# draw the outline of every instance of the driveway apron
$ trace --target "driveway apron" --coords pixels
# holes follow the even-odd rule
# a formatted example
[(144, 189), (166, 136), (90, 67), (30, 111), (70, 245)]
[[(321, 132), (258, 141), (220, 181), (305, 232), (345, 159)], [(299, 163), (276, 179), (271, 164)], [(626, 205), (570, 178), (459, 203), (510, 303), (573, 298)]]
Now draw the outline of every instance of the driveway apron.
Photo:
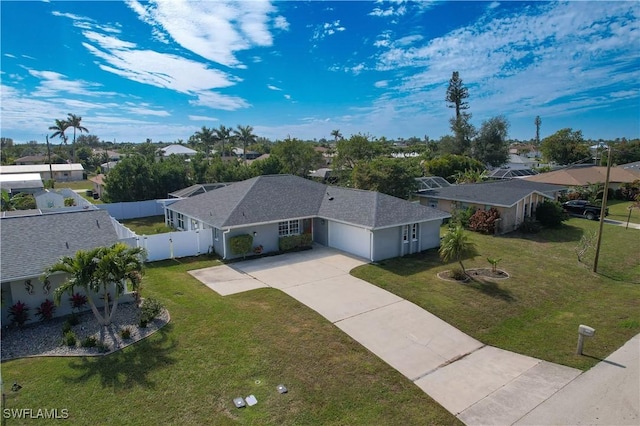
[(467, 424), (513, 424), (576, 378), (581, 372), (575, 369), (550, 363), (485, 345), (416, 305), (378, 287), (349, 275), (349, 270), (368, 261), (335, 250), (315, 246), (312, 250), (246, 261), (189, 272), (215, 291), (225, 295), (266, 286), (279, 289), (319, 313), (409, 379), (448, 410)]

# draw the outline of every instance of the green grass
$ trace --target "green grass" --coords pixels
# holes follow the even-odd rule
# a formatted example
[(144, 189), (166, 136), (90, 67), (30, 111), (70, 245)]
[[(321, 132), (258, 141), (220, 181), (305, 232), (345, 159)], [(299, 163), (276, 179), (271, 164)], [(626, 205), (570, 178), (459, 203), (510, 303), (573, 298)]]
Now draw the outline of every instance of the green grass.
[[(615, 220), (622, 221), (626, 223), (629, 217), (629, 207), (634, 203), (629, 201), (613, 200), (609, 200), (607, 204), (609, 210), (609, 214), (606, 218)], [(636, 208), (631, 209), (631, 216), (629, 220), (632, 223), (640, 223), (640, 209)]]
[(160, 215), (161, 216), (155, 216), (132, 219), (122, 220), (120, 222), (127, 227), (139, 235), (151, 235), (169, 232), (173, 229), (165, 225), (164, 216)]
[[(516, 235), (496, 237), (470, 233), (470, 238), (476, 245), (479, 256), (464, 261), (465, 267), (491, 267), (486, 257), (503, 258), (497, 267), (510, 273), (511, 278), (503, 281), (462, 284), (440, 280), (436, 276), (437, 272), (451, 269), (453, 264), (443, 265), (436, 250), (415, 256), (389, 260), (377, 265), (364, 265), (352, 271), (353, 275), (364, 279), (415, 303), (484, 343), (549, 361), (583, 369), (588, 369), (640, 332), (640, 231), (611, 225), (604, 225), (598, 274), (592, 273), (593, 250), (584, 264), (578, 261), (574, 250), (583, 235), (597, 231), (598, 222), (575, 218), (569, 220), (560, 230), (547, 230), (535, 235)], [(576, 356), (577, 330), (580, 323), (596, 328), (596, 336), (585, 343), (585, 356)]]
[[(222, 298), (187, 274), (187, 270), (210, 266), (218, 262), (202, 258), (150, 263), (143, 285), (145, 296), (159, 298), (169, 310), (173, 320), (160, 332), (124, 350), (102, 358), (37, 358), (9, 361), (2, 364), (2, 377), (5, 383), (19, 382), (23, 387), (19, 392), (8, 392), (6, 408), (69, 408), (71, 425), (111, 424), (178, 424), (182, 425), (225, 424), (343, 425), (348, 424), (460, 424), (457, 420), (412, 383), (316, 313), (278, 290), (262, 289)], [(259, 401), (256, 406), (238, 410), (232, 404), (232, 398), (254, 394)], [(289, 394), (279, 395), (275, 388), (281, 382), (289, 388)]]
[(74, 190), (78, 190), (85, 189), (83, 190), (93, 189), (93, 183), (88, 180), (83, 180), (79, 181), (68, 181), (70, 182), (56, 181), (55, 184), (55, 189), (68, 188)]

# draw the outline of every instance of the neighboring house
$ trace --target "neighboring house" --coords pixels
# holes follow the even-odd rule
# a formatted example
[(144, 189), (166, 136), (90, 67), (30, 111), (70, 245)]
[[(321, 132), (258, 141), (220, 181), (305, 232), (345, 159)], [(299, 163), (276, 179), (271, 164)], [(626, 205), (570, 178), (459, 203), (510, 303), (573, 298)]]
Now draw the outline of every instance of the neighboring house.
[[(2, 324), (9, 323), (8, 308), (19, 300), (30, 307), (30, 321), (37, 321), (36, 308), (47, 299), (53, 300), (53, 292), (64, 280), (64, 275), (56, 274), (51, 277), (49, 282), (44, 282), (41, 277), (45, 269), (66, 255), (73, 256), (79, 250), (111, 245), (117, 242), (118, 238), (111, 218), (107, 212), (102, 210), (90, 210), (86, 211), (13, 217), (3, 217), (0, 221), (2, 231), (0, 235), (1, 273), (0, 282), (3, 300), (2, 309)], [(65, 296), (60, 306), (56, 308), (56, 316), (71, 314), (71, 307)], [(100, 300), (97, 295), (93, 300), (98, 304)]]
[[(270, 154), (266, 153), (261, 155), (253, 159), (249, 159), (249, 158), (246, 160), (246, 163), (249, 164), (253, 163), (255, 161), (261, 161), (270, 158)], [(249, 157), (249, 155), (247, 156)]]
[[(19, 158), (14, 161), (16, 165), (24, 165), (45, 164), (49, 164), (49, 157), (44, 155), (32, 155), (30, 156), (26, 156)], [(53, 153), (51, 156), (51, 161), (55, 161), (59, 157)]]
[(4, 175), (15, 174), (38, 173), (44, 181), (51, 179), (51, 174), (53, 174), (53, 179), (58, 182), (63, 181), (76, 181), (84, 179), (85, 173), (83, 166), (79, 163), (65, 164), (61, 164), (25, 165), (18, 165), (0, 166), (0, 174), (6, 174)]
[(110, 170), (114, 169), (118, 164), (118, 162), (116, 161), (111, 161), (104, 163), (100, 164), (101, 169), (104, 174), (108, 174)]
[(466, 209), (470, 207), (477, 209), (488, 210), (493, 207), (499, 211), (501, 220), (496, 231), (501, 234), (516, 230), (522, 222), (534, 215), (537, 204), (547, 199), (556, 200), (561, 190), (557, 186), (524, 181), (520, 179), (451, 186), (419, 192), (420, 202), (423, 205), (434, 207), (452, 214), (456, 209)]
[(97, 194), (98, 198), (102, 199), (103, 195), (105, 186), (104, 178), (105, 180), (105, 174), (98, 174), (98, 175), (91, 177), (88, 179), (93, 185), (93, 194)]
[[(598, 183), (604, 183), (606, 179), (607, 167), (599, 166), (588, 166), (586, 167), (577, 167), (561, 169), (524, 178), (528, 181), (557, 185), (566, 187), (581, 186)], [(612, 189), (618, 189), (622, 183), (630, 183), (638, 179), (638, 175), (628, 170), (617, 167), (610, 167), (609, 187)]]
[[(254, 160), (261, 156), (260, 152), (248, 150), (246, 152), (246, 160)], [(242, 147), (234, 147), (231, 151), (239, 158), (243, 158), (245, 153)]]
[(98, 156), (102, 158), (106, 155), (107, 161), (112, 162), (117, 162), (122, 158), (121, 154), (115, 151), (110, 150), (98, 149), (94, 149), (93, 148), (92, 153), (94, 156)]
[(633, 173), (640, 179), (640, 161), (636, 161), (638, 162), (635, 162), (624, 164), (617, 166), (617, 167)]
[(207, 183), (203, 184), (197, 184), (168, 194), (169, 198), (186, 198), (201, 194), (215, 190), (223, 187), (228, 185), (228, 183)]
[(43, 190), (44, 186), (43, 181), (39, 173), (4, 174), (0, 174), (0, 188), (6, 190), (10, 195), (14, 195), (18, 193), (28, 193), (33, 194)]
[(531, 169), (535, 167), (540, 167), (541, 163), (540, 159), (536, 158), (531, 158), (526, 156), (514, 154), (509, 154), (509, 158), (507, 162), (503, 167), (506, 168), (519, 170), (520, 169)]
[(487, 177), (492, 180), (505, 179), (523, 178), (523, 177), (536, 175), (538, 172), (534, 170), (530, 169), (517, 169), (503, 168), (499, 168), (490, 172)]
[(314, 242), (341, 250), (374, 261), (422, 251), (439, 246), (439, 228), (443, 220), (450, 217), (448, 213), (380, 193), (326, 185), (291, 175), (268, 175), (230, 184), (223, 188), (176, 202), (166, 207), (165, 217), (167, 224), (181, 230), (204, 230), (213, 234), (213, 250), (226, 260), (235, 257), (231, 252), (229, 238), (246, 233), (254, 236), (254, 246), (262, 245), (264, 252), (279, 251), (279, 238), (293, 235), (309, 234)]
[(194, 157), (197, 153), (197, 151), (182, 145), (177, 144), (173, 144), (157, 150), (156, 152), (157, 158), (168, 157), (171, 155), (176, 155), (189, 158)]

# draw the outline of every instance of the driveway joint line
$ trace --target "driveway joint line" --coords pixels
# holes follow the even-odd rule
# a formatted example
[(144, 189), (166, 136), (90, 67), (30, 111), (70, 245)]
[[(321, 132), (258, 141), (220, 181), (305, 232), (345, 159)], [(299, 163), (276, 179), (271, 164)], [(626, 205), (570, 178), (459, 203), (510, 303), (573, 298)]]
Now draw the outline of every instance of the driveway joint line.
[(364, 311), (357, 313), (348, 317), (343, 318), (333, 322), (333, 324), (337, 324), (338, 323), (358, 316), (364, 314), (375, 311), (379, 309), (387, 307), (404, 301), (404, 299), (396, 301), (395, 301), (385, 305), (380, 306)]
[(482, 345), (475, 349), (469, 352), (460, 355), (448, 360), (434, 368), (415, 378), (410, 378), (411, 382), (415, 382), (437, 371), (442, 368), (443, 368), (463, 359), (472, 354), (488, 346), (486, 344), (482, 344)]

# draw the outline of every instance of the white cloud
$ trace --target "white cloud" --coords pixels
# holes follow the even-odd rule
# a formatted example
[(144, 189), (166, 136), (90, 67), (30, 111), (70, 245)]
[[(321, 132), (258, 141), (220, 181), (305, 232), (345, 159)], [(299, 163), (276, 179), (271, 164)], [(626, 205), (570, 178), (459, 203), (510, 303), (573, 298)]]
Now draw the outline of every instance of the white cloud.
[(274, 18), (274, 27), (276, 28), (284, 31), (288, 31), (290, 26), (289, 22), (288, 22), (284, 16), (278, 16)]
[[(210, 60), (229, 67), (237, 67), (241, 64), (234, 53), (258, 46), (272, 46), (273, 38), (269, 30), (270, 16), (276, 10), (268, 1), (244, 1), (240, 2), (224, 1), (213, 1), (193, 2), (185, 0), (153, 0), (144, 6), (136, 0), (130, 0), (126, 3), (142, 20), (163, 33), (167, 34), (184, 48)], [(285, 19), (276, 17), (274, 23), (277, 28), (282, 29), (288, 25)]]
[(202, 92), (199, 92), (196, 100), (189, 101), (190, 105), (207, 107), (215, 109), (227, 110), (231, 111), (243, 108), (246, 108), (250, 106), (245, 100), (239, 97), (227, 95), (223, 95), (219, 93), (211, 91), (206, 91)]
[(287, 94), (285, 94), (284, 97), (285, 99), (290, 100), (291, 100), (291, 95)]
[(12, 54), (6, 53), (3, 55), (10, 58), (16, 58), (16, 56)]
[[(397, 88), (401, 98), (392, 100), (399, 111), (414, 105), (421, 105), (425, 110), (434, 106), (440, 112), (444, 102), (441, 100), (452, 71), (459, 71), (470, 92), (471, 109), (477, 117), (502, 111), (509, 111), (511, 115), (530, 114), (533, 108), (537, 114), (558, 114), (574, 108), (580, 111), (601, 107), (606, 104), (606, 99), (615, 100), (615, 95), (598, 98), (584, 96), (586, 91), (601, 90), (605, 93), (615, 84), (640, 80), (638, 51), (632, 47), (637, 41), (637, 31), (633, 20), (639, 9), (626, 2), (605, 3), (589, 2), (589, 8), (578, 2), (542, 4), (524, 9), (517, 14), (484, 17), (474, 24), (460, 28), (420, 45), (415, 41), (407, 46), (406, 39), (390, 42), (378, 57), (377, 70), (417, 69), (417, 72), (405, 78)], [(385, 98), (385, 106), (391, 101)]]
[(382, 80), (374, 83), (374, 86), (377, 88), (381, 88), (388, 87), (389, 83), (387, 80)]
[(66, 75), (51, 71), (41, 71), (29, 69), (28, 73), (41, 81), (31, 95), (35, 97), (54, 97), (67, 95), (100, 96), (111, 96), (115, 94), (114, 92), (95, 91), (101, 86), (100, 84), (79, 80), (69, 80)]
[(500, 6), (500, 3), (496, 1), (493, 2), (488, 5), (489, 10), (490, 9), (494, 9)]
[(313, 36), (312, 40), (319, 40), (323, 39), (328, 36), (335, 34), (337, 32), (342, 32), (346, 30), (346, 28), (340, 24), (340, 20), (336, 20), (332, 22), (327, 22), (316, 27)]
[(204, 116), (198, 115), (189, 115), (188, 118), (193, 121), (219, 121), (217, 118), (213, 117)]
[(267, 85), (267, 88), (271, 90), (277, 91), (281, 91), (283, 89), (276, 87), (278, 86), (271, 85)]

